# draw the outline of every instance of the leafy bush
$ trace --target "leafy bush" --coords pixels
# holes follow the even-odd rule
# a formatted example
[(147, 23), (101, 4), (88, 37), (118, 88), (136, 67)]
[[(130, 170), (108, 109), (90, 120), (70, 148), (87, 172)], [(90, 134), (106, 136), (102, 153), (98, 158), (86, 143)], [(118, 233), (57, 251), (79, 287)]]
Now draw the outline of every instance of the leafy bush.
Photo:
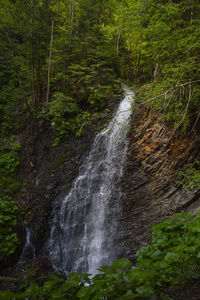
[(54, 146), (58, 145), (61, 139), (68, 136), (69, 132), (74, 132), (76, 128), (76, 124), (74, 120), (74, 116), (78, 115), (79, 110), (77, 105), (75, 101), (72, 97), (69, 97), (64, 94), (60, 92), (56, 92), (54, 95), (54, 100), (49, 103), (49, 110), (48, 115), (51, 119), (51, 121), (52, 127), (56, 135), (56, 138), (54, 142)]
[(3, 141), (0, 145), (0, 155), (1, 153), (0, 160), (0, 191), (1, 189), (0, 196), (2, 192), (2, 194), (7, 194), (5, 193), (11, 194), (17, 191), (19, 187), (19, 185), (16, 181), (15, 176), (19, 162), (18, 152), (21, 146), (17, 144), (12, 142), (12, 141), (14, 137), (9, 141)]
[(60, 92), (56, 92), (53, 97), (54, 97), (54, 101), (53, 99), (49, 104), (49, 110), (48, 114), (51, 116), (55, 117), (56, 116), (58, 117), (71, 114), (76, 114), (79, 110), (77, 105), (75, 101), (72, 97), (69, 97), (64, 94)]
[(88, 101), (92, 106), (93, 107), (97, 110), (100, 108), (104, 107), (106, 103), (106, 98), (110, 96), (112, 94), (112, 90), (111, 86), (100, 86), (97, 88), (91, 88), (90, 97), (89, 95)]
[(13, 142), (14, 136), (8, 140), (1, 141), (0, 146), (0, 200), (0, 259), (1, 261), (8, 256), (14, 252), (17, 245), (18, 245), (19, 241), (15, 232), (16, 227), (17, 223), (17, 216), (18, 208), (13, 200), (11, 202), (11, 196), (19, 190), (19, 184), (16, 180), (16, 174), (17, 168), (19, 164), (19, 160), (18, 153), (21, 146)]
[(200, 254), (199, 249), (200, 243), (199, 239), (200, 225), (200, 217), (198, 213), (197, 215), (184, 213), (175, 215), (170, 219), (166, 220), (160, 224), (153, 226), (150, 230), (152, 233), (152, 242), (151, 246), (146, 246), (139, 249), (137, 253), (137, 267), (154, 272), (154, 287), (157, 289), (170, 285), (177, 285), (183, 283), (195, 277), (200, 276)]
[(0, 156), (0, 186), (3, 191), (9, 193), (11, 192), (15, 192), (18, 188), (19, 187), (15, 179), (15, 172), (17, 167), (19, 163), (18, 159), (15, 157), (14, 157), (12, 153), (7, 153)]
[(10, 199), (6, 197), (2, 197), (4, 198), (0, 198), (0, 260), (2, 260), (11, 254), (15, 251), (16, 247), (19, 243), (19, 240), (15, 232), (14, 232), (16, 228), (17, 222), (16, 216), (18, 209), (18, 207), (16, 206), (14, 201), (10, 201)]
[(49, 111), (45, 116), (51, 120), (51, 124), (56, 136), (53, 146), (58, 146), (61, 140), (67, 137), (71, 133), (77, 136), (81, 136), (84, 131), (92, 122), (98, 118), (102, 118), (108, 115), (109, 109), (102, 110), (106, 103), (106, 99), (114, 93), (118, 93), (120, 92), (118, 83), (117, 83), (111, 87), (112, 86), (100, 86), (97, 88), (90, 88), (89, 97), (87, 101), (90, 105), (89, 111), (86, 111), (79, 109), (78, 103), (72, 98), (60, 92), (56, 92), (54, 95), (54, 99), (49, 103)]
[(163, 300), (169, 300), (172, 299), (161, 293), (165, 288), (182, 284), (191, 279), (200, 276), (200, 254), (199, 250), (200, 246), (199, 236), (200, 228), (200, 215), (198, 215), (184, 213), (175, 215), (171, 218), (166, 220), (160, 224), (153, 226), (150, 230), (152, 233), (152, 241), (151, 245), (142, 247), (137, 251), (137, 262), (136, 267), (133, 267), (131, 262), (123, 258), (116, 261), (110, 266), (103, 266), (98, 269), (100, 273), (91, 278), (91, 274), (82, 274), (70, 273), (66, 281), (51, 274), (51, 280), (47, 281), (43, 285), (39, 285), (36, 281), (32, 281), (26, 289), (21, 293), (15, 295), (9, 291), (0, 292), (1, 299), (26, 299), (26, 297), (33, 299), (79, 299), (83, 300), (112, 299), (120, 299), (124, 300), (145, 297), (155, 294), (160, 295)]
[[(199, 188), (200, 186), (200, 170), (198, 170), (195, 168), (190, 168), (183, 173), (180, 173), (184, 176), (183, 180), (179, 181), (178, 182), (182, 184), (185, 187), (190, 188), (188, 189)], [(196, 160), (196, 164), (199, 165), (200, 165), (200, 161)]]
[(76, 136), (81, 136), (87, 126), (91, 124), (92, 115), (88, 112), (86, 111), (84, 112), (83, 112), (77, 115), (76, 120), (78, 127), (77, 125)]

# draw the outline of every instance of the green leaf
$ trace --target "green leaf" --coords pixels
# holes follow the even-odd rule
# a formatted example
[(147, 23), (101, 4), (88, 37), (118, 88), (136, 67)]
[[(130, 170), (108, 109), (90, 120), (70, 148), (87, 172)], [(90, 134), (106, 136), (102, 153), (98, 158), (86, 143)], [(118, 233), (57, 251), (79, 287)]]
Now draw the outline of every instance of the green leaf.
[(142, 282), (152, 278), (155, 276), (155, 272), (154, 270), (142, 269), (132, 269), (134, 270), (127, 271), (125, 276), (123, 277), (125, 278), (129, 281), (133, 281)]
[(148, 286), (147, 286), (143, 285), (145, 286), (141, 286), (137, 288), (136, 287), (136, 291), (140, 296), (144, 297), (147, 297), (154, 294), (155, 292), (153, 288), (154, 287)]
[(0, 291), (0, 299), (3, 300), (15, 300), (16, 299), (14, 295), (15, 294), (10, 291)]
[(116, 268), (123, 269), (129, 268), (133, 265), (132, 264), (129, 260), (122, 258), (117, 260), (112, 264), (113, 269), (114, 268)]
[(161, 294), (161, 296), (162, 300), (172, 300), (174, 299), (170, 297), (163, 294)]
[(78, 291), (77, 296), (82, 299), (85, 300), (86, 300), (90, 299), (90, 295), (95, 292), (96, 288), (96, 286), (94, 285), (92, 286), (82, 286), (80, 290)]
[(134, 299), (139, 296), (139, 294), (133, 293), (132, 290), (127, 290), (127, 291), (125, 295), (124, 299)]
[(97, 269), (97, 270), (101, 272), (108, 273), (113, 270), (112, 269), (110, 266), (101, 266), (101, 267)]
[(171, 252), (169, 252), (165, 255), (164, 260), (168, 263), (170, 263), (175, 262), (179, 260), (179, 256), (175, 253)]

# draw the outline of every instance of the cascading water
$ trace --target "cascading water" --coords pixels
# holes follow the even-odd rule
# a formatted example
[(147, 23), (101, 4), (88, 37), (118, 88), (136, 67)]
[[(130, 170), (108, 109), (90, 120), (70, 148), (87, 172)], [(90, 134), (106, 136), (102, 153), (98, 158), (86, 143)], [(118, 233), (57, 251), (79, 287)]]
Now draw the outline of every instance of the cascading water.
[(20, 259), (19, 258), (18, 264), (22, 265), (29, 259), (35, 259), (36, 257), (35, 251), (35, 247), (33, 245), (31, 241), (31, 233), (29, 228), (27, 226), (26, 228), (26, 240), (25, 245), (22, 252)]
[(59, 216), (54, 212), (53, 224), (51, 228), (51, 235), (47, 245), (50, 258), (53, 265), (57, 270), (61, 270), (67, 273), (72, 271), (79, 272), (87, 272), (92, 274), (96, 273), (99, 266), (112, 263), (115, 258), (115, 249), (114, 240), (117, 234), (117, 221), (120, 211), (119, 203), (120, 195), (120, 190), (119, 183), (123, 170), (123, 165), (125, 158), (127, 145), (126, 136), (128, 129), (128, 125), (131, 113), (131, 107), (133, 99), (133, 92), (124, 87), (126, 95), (119, 106), (115, 116), (106, 129), (102, 131), (96, 137), (89, 155), (80, 169), (79, 175), (74, 182), (70, 192), (63, 201), (60, 210)]

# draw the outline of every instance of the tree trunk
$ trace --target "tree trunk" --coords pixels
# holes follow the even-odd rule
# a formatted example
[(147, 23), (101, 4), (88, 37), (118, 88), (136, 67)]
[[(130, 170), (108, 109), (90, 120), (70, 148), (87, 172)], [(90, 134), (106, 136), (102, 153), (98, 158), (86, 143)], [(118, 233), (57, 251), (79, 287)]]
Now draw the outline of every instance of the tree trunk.
[(52, 22), (51, 34), (50, 47), (49, 57), (48, 70), (47, 86), (46, 102), (46, 110), (47, 110), (49, 99), (49, 95), (50, 83), (50, 79), (51, 63), (52, 49), (53, 39), (53, 35), (54, 23), (54, 19)]
[(139, 82), (140, 82), (140, 68), (141, 54), (141, 40), (140, 43), (137, 57), (137, 61), (136, 74), (136, 81)]
[(71, 27), (70, 32), (70, 37), (69, 41), (71, 45), (73, 31), (72, 26), (74, 18), (74, 1), (71, 1), (70, 3), (69, 18), (69, 23)]
[(153, 75), (153, 81), (156, 79), (159, 73), (159, 64), (158, 59), (159, 55), (157, 53), (155, 60), (156, 61), (154, 70)]
[(17, 278), (7, 277), (0, 276), (0, 283), (2, 281), (16, 283), (21, 283), (22, 281), (22, 279), (21, 278)]
[(32, 104), (33, 108), (37, 108), (36, 107), (35, 90), (34, 77), (34, 66), (33, 57), (32, 60), (30, 73), (31, 72), (30, 76), (31, 78), (31, 94)]
[(119, 52), (119, 48), (120, 34), (120, 29), (119, 31), (117, 41), (117, 54)]

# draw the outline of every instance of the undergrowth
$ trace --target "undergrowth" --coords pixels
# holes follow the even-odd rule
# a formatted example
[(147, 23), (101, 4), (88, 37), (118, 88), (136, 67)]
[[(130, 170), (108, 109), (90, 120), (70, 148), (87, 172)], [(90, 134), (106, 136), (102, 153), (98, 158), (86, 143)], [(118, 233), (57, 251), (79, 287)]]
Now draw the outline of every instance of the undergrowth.
[(117, 260), (110, 266), (103, 266), (98, 269), (99, 273), (91, 278), (91, 274), (82, 274), (70, 273), (67, 280), (51, 275), (49, 280), (40, 285), (41, 278), (29, 281), (21, 286), (21, 292), (15, 294), (10, 291), (4, 291), (0, 292), (1, 299), (9, 300), (20, 299), (79, 299), (83, 300), (112, 299), (133, 299), (155, 295), (159, 296), (162, 300), (168, 300), (172, 299), (163, 294), (163, 290), (169, 287), (181, 285), (192, 279), (200, 276), (200, 242), (199, 238), (200, 228), (200, 214), (177, 214), (161, 223), (150, 228), (152, 235), (152, 240), (151, 245), (142, 247), (138, 250), (136, 266), (133, 266), (131, 262), (123, 258)]

